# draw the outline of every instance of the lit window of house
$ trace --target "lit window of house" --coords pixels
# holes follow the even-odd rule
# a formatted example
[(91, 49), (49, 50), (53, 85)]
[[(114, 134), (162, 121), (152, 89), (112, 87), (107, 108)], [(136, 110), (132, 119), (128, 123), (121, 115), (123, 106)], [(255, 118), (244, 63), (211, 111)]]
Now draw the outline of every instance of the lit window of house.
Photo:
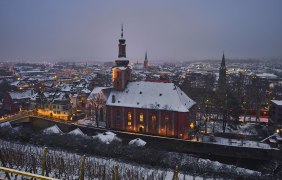
[(140, 117), (138, 118), (140, 118), (140, 122), (143, 122), (144, 121), (144, 117), (143, 113), (140, 113)]
[(132, 121), (132, 116), (131, 112), (128, 112), (128, 126), (131, 126), (132, 124), (131, 119)]
[(152, 115), (152, 116), (151, 120), (154, 121), (156, 121), (157, 118), (156, 115)]
[(128, 112), (128, 121), (131, 121), (132, 120), (132, 116), (131, 112)]

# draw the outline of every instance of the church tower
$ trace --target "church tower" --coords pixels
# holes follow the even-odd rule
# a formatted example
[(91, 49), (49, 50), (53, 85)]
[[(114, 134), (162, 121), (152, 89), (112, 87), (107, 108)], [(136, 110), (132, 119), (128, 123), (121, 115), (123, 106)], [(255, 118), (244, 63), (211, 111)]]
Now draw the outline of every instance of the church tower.
[(130, 82), (131, 78), (131, 69), (128, 67), (129, 61), (126, 57), (126, 43), (125, 45), (126, 40), (123, 37), (123, 26), (122, 24), (121, 31), (121, 38), (119, 39), (119, 43), (118, 47), (119, 47), (118, 55), (118, 59), (116, 60), (115, 61), (116, 65), (112, 69), (112, 80), (114, 89), (122, 91), (123, 90), (124, 90), (129, 80)]
[(148, 68), (148, 61), (147, 56), (147, 52), (146, 50), (144, 63), (144, 68)]
[(121, 31), (121, 38), (119, 40), (119, 51), (118, 58), (126, 58), (126, 44), (125, 43), (126, 41), (123, 37), (123, 26), (122, 24)]
[(219, 73), (218, 86), (219, 90), (224, 91), (226, 87), (226, 69), (225, 60), (225, 56), (223, 52), (223, 54), (221, 64), (219, 71)]

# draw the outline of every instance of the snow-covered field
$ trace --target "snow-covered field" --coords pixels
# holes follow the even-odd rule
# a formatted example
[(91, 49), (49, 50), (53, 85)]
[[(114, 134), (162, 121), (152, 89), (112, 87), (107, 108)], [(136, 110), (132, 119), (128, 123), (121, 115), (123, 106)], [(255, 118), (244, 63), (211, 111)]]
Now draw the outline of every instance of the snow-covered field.
[[(90, 120), (89, 118), (86, 118), (78, 120), (75, 124), (79, 125), (90, 126), (97, 127), (97, 124), (95, 120)], [(99, 121), (98, 122), (98, 126), (102, 128), (105, 128), (106, 126), (105, 122)]]
[(220, 144), (218, 145), (232, 146), (243, 147), (254, 148), (267, 149), (271, 149), (270, 145), (265, 143), (262, 143), (257, 141), (241, 140), (218, 137), (204, 136), (203, 135), (202, 142), (207, 143)]
[[(174, 170), (157, 167), (154, 167), (131, 162), (126, 162), (116, 159), (99, 157), (92, 155), (87, 155), (85, 166), (85, 179), (100, 179), (104, 177), (107, 179), (112, 179), (113, 169), (114, 166), (118, 166), (118, 175), (120, 179), (168, 179), (172, 179), (174, 174)], [(9, 168), (40, 174), (41, 174), (41, 161), (43, 153), (43, 147), (26, 144), (22, 144), (0, 140), (0, 152), (6, 161)], [(81, 164), (81, 160), (83, 155), (60, 150), (48, 149), (46, 166), (50, 177), (62, 179), (77, 179), (79, 176)], [(179, 165), (188, 164), (188, 166), (199, 166), (195, 169), (205, 169), (208, 171), (222, 172), (224, 173), (231, 172), (245, 177), (260, 176), (259, 172), (237, 167), (232, 165), (228, 165), (213, 161), (198, 158), (182, 154)], [(202, 176), (198, 175), (194, 176), (195, 172), (188, 172), (188, 168), (186, 172), (180, 171), (179, 176), (178, 174), (179, 179), (214, 179), (202, 172)], [(168, 153), (165, 160), (173, 163), (175, 160), (180, 158), (176, 153)], [(4, 178), (5, 174), (0, 171), (0, 178)], [(16, 179), (14, 175), (11, 179)]]
[[(254, 116), (249, 116), (245, 118), (246, 123), (247, 122), (251, 122), (256, 123), (257, 121), (256, 117)], [(267, 123), (268, 122), (268, 118), (266, 117), (259, 117), (259, 122), (266, 122)], [(240, 116), (239, 119), (240, 122), (244, 122), (244, 116)]]
[[(252, 123), (246, 123), (237, 126), (237, 129), (234, 129), (228, 126), (227, 125), (225, 133), (237, 134), (242, 135), (256, 135), (258, 134), (256, 128), (255, 130), (255, 125)], [(212, 133), (214, 131), (216, 133), (222, 133), (222, 123), (218, 122), (208, 122), (207, 125), (207, 131), (208, 133)], [(204, 131), (205, 126), (203, 125), (201, 130)]]
[(81, 119), (76, 122), (76, 124), (81, 125), (92, 126), (96, 127), (97, 126), (96, 121), (95, 121), (88, 119), (84, 118), (86, 119)]
[(233, 129), (229, 127), (227, 127), (226, 132), (229, 133), (244, 135), (257, 135), (258, 133), (255, 128), (255, 125), (251, 123), (247, 123), (245, 124), (239, 125), (238, 124), (237, 129)]

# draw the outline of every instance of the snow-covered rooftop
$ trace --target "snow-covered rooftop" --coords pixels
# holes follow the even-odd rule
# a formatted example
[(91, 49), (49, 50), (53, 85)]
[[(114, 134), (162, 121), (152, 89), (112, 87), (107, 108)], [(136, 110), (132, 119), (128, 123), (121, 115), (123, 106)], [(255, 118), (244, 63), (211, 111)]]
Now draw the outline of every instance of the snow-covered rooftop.
[(91, 100), (97, 98), (98, 94), (104, 89), (108, 89), (112, 87), (95, 87), (90, 94), (87, 99), (87, 100)]
[(72, 87), (71, 85), (63, 85), (63, 88), (62, 86), (61, 91), (67, 92), (71, 91)]
[[(139, 108), (153, 109), (168, 110), (180, 112), (189, 112), (189, 109), (196, 103), (186, 95), (180, 88), (176, 86), (172, 83), (162, 83), (150, 82), (140, 81), (138, 82), (129, 82), (126, 88), (122, 91), (112, 90), (108, 99), (106, 103), (107, 105), (116, 106), (132, 107)], [(115, 97), (115, 102), (111, 101), (113, 96)]]
[(279, 106), (282, 106), (282, 100), (272, 100), (270, 101)]
[(87, 94), (92, 92), (86, 88), (85, 88), (81, 91), (85, 93)]
[(9, 93), (12, 99), (22, 99), (31, 98), (32, 94), (32, 90), (25, 90), (27, 91), (23, 91), (17, 92), (18, 91), (12, 92)]
[(56, 93), (53, 98), (54, 98), (53, 101), (65, 101), (65, 102), (69, 100), (66, 93), (62, 92), (58, 92), (60, 93)]
[(15, 81), (9, 84), (12, 86), (18, 86), (20, 83), (20, 81)]
[(261, 74), (257, 74), (255, 75), (261, 78), (274, 79), (278, 78), (279, 77), (274, 74), (268, 73), (263, 73)]

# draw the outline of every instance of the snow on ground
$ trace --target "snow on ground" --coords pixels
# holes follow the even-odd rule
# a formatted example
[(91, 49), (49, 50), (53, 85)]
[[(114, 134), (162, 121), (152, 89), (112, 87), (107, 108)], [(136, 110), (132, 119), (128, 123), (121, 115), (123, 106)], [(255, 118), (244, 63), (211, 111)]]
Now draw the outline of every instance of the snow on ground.
[(67, 133), (73, 135), (78, 135), (85, 136), (85, 134), (78, 128), (77, 128), (69, 132)]
[[(120, 176), (126, 179), (147, 179), (172, 179), (175, 170), (155, 167), (134, 163), (124, 162), (120, 160), (113, 159), (89, 155), (86, 158), (86, 164), (90, 164), (97, 176), (103, 167), (105, 171), (107, 179), (111, 177), (114, 165), (118, 167), (118, 172)], [(79, 172), (82, 156), (81, 154), (72, 153), (65, 151), (48, 148), (47, 155), (52, 160), (49, 165), (52, 170), (48, 176), (63, 179), (79, 179)], [(41, 174), (41, 160), (44, 148), (27, 144), (23, 144), (1, 140), (0, 141), (0, 147), (3, 151), (8, 150), (9, 153), (21, 154), (21, 161), (16, 157), (10, 158), (8, 166), (14, 169), (25, 171), (32, 168), (27, 166), (34, 164), (34, 158), (36, 158), (37, 174)], [(181, 157), (181, 164), (190, 163), (197, 163), (195, 165), (204, 169), (208, 167), (213, 169), (216, 172), (220, 172), (221, 170), (228, 171), (232, 169), (238, 174), (242, 175), (257, 176), (261, 176), (260, 172), (237, 167), (236, 166), (223, 164), (216, 161), (212, 161), (193, 157), (186, 154)], [(189, 172), (192, 174), (185, 174), (181, 171), (178, 177), (181, 179), (197, 179), (201, 180), (203, 179), (208, 180), (214, 178), (201, 177), (192, 175), (193, 172)], [(89, 179), (89, 170), (86, 165), (85, 172), (85, 179)], [(168, 154), (168, 158), (174, 159), (176, 154), (172, 152)], [(61, 164), (63, 161), (66, 166), (64, 168), (64, 172), (61, 172), (62, 168)], [(5, 177), (4, 173), (0, 171), (0, 178)], [(61, 173), (61, 178), (56, 176)]]
[[(245, 135), (257, 135), (258, 133), (255, 127), (255, 124), (249, 123), (244, 123), (246, 124), (241, 124), (237, 126), (237, 129), (231, 128), (231, 127), (227, 125), (225, 134), (226, 133), (236, 134)], [(220, 122), (208, 122), (207, 125), (207, 131), (208, 133), (212, 133), (214, 131), (216, 133), (222, 133), (222, 123)], [(203, 132), (205, 127), (205, 126), (203, 124), (202, 129)]]
[(57, 125), (53, 125), (55, 126), (52, 126), (43, 130), (42, 132), (45, 134), (62, 134), (63, 133)]
[(76, 124), (83, 125), (95, 126), (95, 128), (97, 124), (95, 123), (97, 122), (89, 119), (80, 119), (82, 120), (78, 120), (76, 123)]
[(207, 143), (217, 144), (221, 145), (232, 146), (244, 147), (253, 148), (267, 149), (271, 149), (270, 145), (265, 143), (263, 143), (256, 141), (243, 140), (231, 139), (219, 137), (212, 136), (214, 137), (208, 136), (203, 136), (202, 138), (202, 142)]
[[(92, 126), (97, 127), (97, 124), (95, 120), (92, 120), (88, 118), (86, 118), (78, 120), (75, 124), (88, 126)], [(102, 128), (106, 127), (106, 126), (105, 122), (99, 121), (98, 124), (98, 126)]]
[[(248, 116), (245, 118), (245, 122), (251, 122), (256, 123), (257, 121), (255, 116)], [(266, 122), (267, 123), (269, 118), (265, 117), (259, 117), (259, 121), (257, 122)], [(240, 122), (244, 122), (244, 116), (240, 116), (239, 119)]]
[(0, 123), (0, 127), (7, 127), (12, 128), (11, 124), (9, 123), (11, 122), (3, 122), (5, 123)]
[(114, 140), (122, 141), (120, 140), (122, 139), (117, 138), (115, 133), (110, 132), (108, 131), (109, 132), (100, 133), (97, 135), (93, 136), (94, 139), (97, 138), (102, 142), (108, 144), (109, 144)]
[(237, 130), (235, 129), (233, 129), (229, 127), (225, 130), (227, 131), (225, 132), (230, 133), (244, 135), (257, 135), (258, 133), (256, 129), (255, 130), (255, 125), (250, 123), (246, 123), (246, 124), (239, 125), (237, 126)]
[(132, 140), (127, 144), (137, 146), (139, 147), (142, 147), (146, 145), (146, 142), (139, 138), (137, 138)]

